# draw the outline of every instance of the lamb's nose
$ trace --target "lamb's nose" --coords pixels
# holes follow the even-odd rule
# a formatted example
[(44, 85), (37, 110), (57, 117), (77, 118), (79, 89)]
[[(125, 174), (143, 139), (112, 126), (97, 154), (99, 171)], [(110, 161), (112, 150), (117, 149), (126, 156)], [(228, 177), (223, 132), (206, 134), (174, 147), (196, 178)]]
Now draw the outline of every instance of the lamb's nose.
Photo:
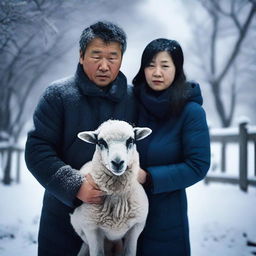
[(116, 170), (120, 170), (122, 167), (124, 163), (125, 162), (121, 160), (120, 162), (120, 160), (116, 161), (114, 161), (112, 160), (111, 162), (113, 166)]

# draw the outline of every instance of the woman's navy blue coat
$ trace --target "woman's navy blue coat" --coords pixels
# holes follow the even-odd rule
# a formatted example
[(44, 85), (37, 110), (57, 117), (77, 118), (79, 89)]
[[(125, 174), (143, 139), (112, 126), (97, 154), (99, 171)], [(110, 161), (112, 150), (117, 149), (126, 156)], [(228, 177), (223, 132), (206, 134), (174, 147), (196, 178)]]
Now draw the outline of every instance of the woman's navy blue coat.
[(82, 242), (75, 233), (70, 223), (70, 218), (69, 213), (73, 212), (74, 207), (81, 203), (76, 197), (82, 181), (78, 171), (83, 164), (91, 160), (95, 147), (78, 139), (77, 134), (82, 131), (89, 130), (94, 130), (103, 122), (111, 118), (123, 120), (130, 122), (134, 121), (135, 106), (131, 88), (127, 88), (127, 82), (125, 76), (120, 72), (116, 79), (108, 90), (101, 90), (86, 77), (81, 66), (80, 64), (74, 77), (56, 82), (48, 88), (42, 97), (34, 113), (34, 129), (29, 133), (26, 146), (25, 155), (27, 166), (30, 171), (45, 188), (45, 192), (40, 223), (38, 256), (70, 256), (77, 255)]
[(138, 256), (186, 256), (190, 255), (189, 231), (187, 213), (187, 202), (185, 189), (204, 178), (208, 170), (210, 163), (210, 146), (208, 128), (205, 113), (201, 106), (202, 100), (200, 89), (198, 84), (190, 83), (187, 101), (182, 112), (178, 117), (166, 118), (166, 113), (169, 104), (165, 105), (165, 101), (159, 103), (161, 98), (157, 97), (153, 100), (145, 91), (138, 96), (141, 102), (140, 106), (138, 126), (145, 126), (150, 127), (153, 131), (151, 135), (142, 141), (139, 141), (137, 146), (140, 154), (142, 168), (146, 169), (149, 173), (151, 177), (151, 184), (146, 189), (149, 200), (149, 213), (145, 229), (140, 237), (138, 247)]

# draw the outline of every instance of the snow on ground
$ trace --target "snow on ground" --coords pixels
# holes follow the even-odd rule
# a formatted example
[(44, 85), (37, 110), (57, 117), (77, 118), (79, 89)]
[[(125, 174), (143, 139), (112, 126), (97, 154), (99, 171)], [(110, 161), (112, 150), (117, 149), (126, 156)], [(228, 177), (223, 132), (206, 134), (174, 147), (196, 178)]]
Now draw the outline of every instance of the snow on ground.
[(256, 247), (251, 247), (247, 246), (247, 240), (256, 242), (256, 189), (251, 187), (247, 193), (243, 193), (236, 185), (226, 185), (213, 183), (206, 185), (202, 182), (200, 182), (188, 189), (189, 216), (190, 222), (190, 231), (192, 252), (192, 256), (243, 256), (256, 255)]
[(40, 213), (42, 203), (43, 189), (31, 174), (24, 167), (22, 170), (21, 184), (16, 184), (14, 183), (10, 186), (5, 186), (0, 183), (0, 256), (35, 256), (37, 248), (37, 236)]
[[(256, 187), (250, 188), (247, 193), (241, 192), (237, 186), (212, 183), (205, 185), (204, 182), (200, 182), (188, 189), (188, 195), (192, 256), (243, 256), (256, 255), (256, 247), (247, 246), (247, 240), (256, 242)], [(12, 186), (5, 186), (0, 183), (0, 256), (32, 256), (36, 255), (37, 245), (37, 236), (41, 206), (42, 202), (43, 189), (26, 169), (23, 162), (22, 167), (21, 183), (17, 184), (13, 183)]]

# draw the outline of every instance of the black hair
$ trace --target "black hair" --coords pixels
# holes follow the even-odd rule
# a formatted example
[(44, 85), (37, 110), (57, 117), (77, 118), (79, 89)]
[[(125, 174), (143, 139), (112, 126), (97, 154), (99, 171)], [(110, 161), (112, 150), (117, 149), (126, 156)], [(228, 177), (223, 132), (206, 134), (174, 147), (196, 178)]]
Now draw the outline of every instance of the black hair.
[(121, 28), (115, 24), (107, 21), (100, 21), (96, 23), (95, 23), (88, 27), (84, 29), (80, 37), (79, 46), (80, 44), (80, 52), (81, 50), (83, 57), (85, 52), (88, 45), (93, 39), (98, 38), (102, 39), (105, 43), (116, 42), (120, 43), (121, 47), (122, 54), (125, 52), (127, 43), (126, 40), (126, 35), (122, 28)]
[(141, 60), (141, 65), (139, 70), (137, 74), (134, 78), (132, 82), (135, 89), (135, 93), (137, 92), (139, 87), (144, 84), (147, 84), (144, 71), (149, 65), (157, 54), (164, 51), (168, 53), (172, 59), (175, 66), (175, 75), (174, 80), (172, 84), (168, 89), (171, 91), (170, 96), (171, 94), (170, 102), (171, 106), (170, 113), (174, 115), (178, 115), (182, 109), (185, 103), (186, 99), (184, 96), (187, 87), (186, 84), (186, 77), (183, 68), (184, 58), (182, 49), (180, 45), (177, 41), (163, 38), (159, 38), (152, 41), (147, 45), (143, 52)]

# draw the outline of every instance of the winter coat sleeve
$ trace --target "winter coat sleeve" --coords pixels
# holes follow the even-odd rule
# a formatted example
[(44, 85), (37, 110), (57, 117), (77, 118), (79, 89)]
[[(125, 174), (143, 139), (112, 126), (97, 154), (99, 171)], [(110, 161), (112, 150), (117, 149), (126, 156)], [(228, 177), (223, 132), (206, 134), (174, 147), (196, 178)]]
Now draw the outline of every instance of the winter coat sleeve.
[(148, 167), (147, 170), (151, 177), (152, 186), (151, 187), (151, 193), (155, 194), (159, 193), (168, 192), (180, 189), (183, 189), (194, 184), (204, 178), (210, 166), (210, 143), (208, 126), (207, 125), (205, 113), (202, 107), (198, 104), (192, 102), (189, 107), (184, 109), (184, 121), (181, 136), (183, 152), (183, 161), (175, 164)]
[(34, 128), (28, 135), (25, 151), (25, 158), (28, 169), (43, 186), (58, 199), (65, 204), (73, 208), (77, 193), (82, 183), (82, 179), (78, 171), (65, 164), (61, 157), (61, 153), (63, 130), (63, 109), (62, 100), (59, 94), (57, 87), (52, 86), (47, 89), (45, 93), (41, 98), (33, 116)]

